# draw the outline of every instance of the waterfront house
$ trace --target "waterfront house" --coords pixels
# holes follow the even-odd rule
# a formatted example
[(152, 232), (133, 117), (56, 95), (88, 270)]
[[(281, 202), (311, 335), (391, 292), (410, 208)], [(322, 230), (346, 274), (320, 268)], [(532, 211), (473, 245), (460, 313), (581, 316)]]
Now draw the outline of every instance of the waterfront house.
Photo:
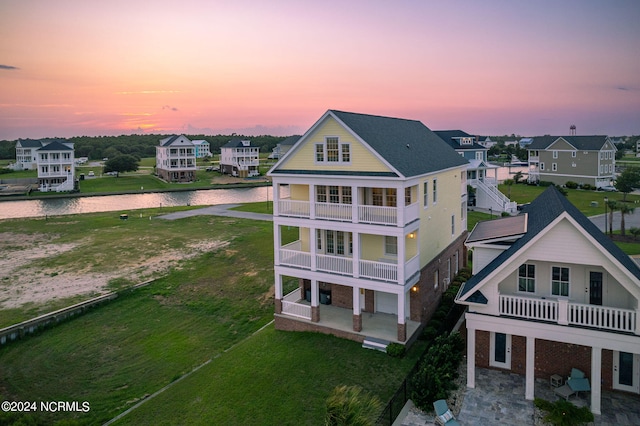
[(183, 135), (175, 135), (160, 140), (159, 144), (156, 148), (156, 174), (162, 179), (168, 182), (191, 182), (195, 180), (196, 170), (196, 156), (194, 143)]
[(38, 186), (39, 191), (46, 192), (52, 191), (61, 192), (72, 191), (75, 187), (75, 174), (74, 143), (59, 141), (43, 141), (41, 148), (34, 148), (38, 175)]
[(32, 140), (20, 140), (16, 142), (16, 161), (11, 168), (16, 171), (21, 170), (32, 170), (37, 168), (37, 159), (36, 150), (42, 147), (46, 142), (39, 140)]
[(543, 136), (534, 138), (533, 142), (528, 147), (528, 182), (533, 183), (544, 181), (551, 182), (558, 185), (563, 185), (570, 181), (580, 184), (588, 184), (597, 188), (612, 185), (615, 178), (615, 146), (607, 136)]
[(220, 167), (220, 171), (224, 174), (240, 177), (250, 177), (259, 175), (259, 147), (251, 144), (250, 140), (233, 139), (221, 147)]
[(494, 165), (489, 164), (487, 156), (488, 148), (476, 142), (476, 137), (460, 130), (450, 130), (446, 131), (433, 131), (452, 147), (457, 152), (468, 161), (467, 174), (467, 183), (473, 187), (475, 191), (475, 206), (481, 208), (497, 212), (504, 212), (515, 213), (517, 209), (517, 204), (509, 200), (509, 198), (498, 190), (497, 171), (498, 167)]
[(208, 141), (204, 140), (195, 140), (191, 142), (194, 144), (195, 152), (195, 157), (198, 158), (212, 157), (212, 154), (210, 150), (210, 144)]
[(463, 243), (466, 236), (466, 169), (468, 162), (419, 121), (329, 110), (314, 124), (268, 173), (273, 183), (274, 216), (275, 327), (282, 330), (300, 330), (324, 332), (363, 342), (396, 342), (407, 343), (416, 337), (423, 324), (431, 317), (450, 281), (467, 260)]
[(460, 289), (455, 302), (468, 306), (466, 316), (468, 388), (475, 387), (475, 367), (494, 368), (525, 375), (525, 399), (534, 400), (534, 382), (536, 378), (550, 380), (553, 385), (561, 386), (574, 367), (585, 372), (591, 387), (591, 412), (600, 414), (602, 389), (611, 389), (640, 394), (640, 267), (608, 238), (552, 185), (519, 214), (521, 215), (478, 223), (467, 237), (466, 246), (472, 251), (474, 275)]
[(272, 152), (269, 156), (270, 159), (279, 159), (287, 153), (296, 142), (300, 139), (301, 135), (293, 135), (295, 136), (290, 136), (280, 142), (273, 148)]

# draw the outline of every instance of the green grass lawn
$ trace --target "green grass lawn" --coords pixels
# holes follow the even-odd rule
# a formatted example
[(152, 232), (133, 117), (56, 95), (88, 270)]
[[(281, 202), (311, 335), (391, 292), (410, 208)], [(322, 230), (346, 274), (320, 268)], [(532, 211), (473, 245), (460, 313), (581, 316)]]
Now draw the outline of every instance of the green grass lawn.
[(143, 189), (146, 191), (161, 190), (184, 189), (199, 189), (211, 187), (212, 172), (208, 172), (201, 170), (196, 170), (196, 181), (189, 183), (168, 183), (161, 180), (151, 174), (151, 171), (145, 172), (144, 170), (136, 173), (124, 173), (117, 177), (113, 176), (105, 176), (93, 178), (87, 178), (79, 182), (80, 193), (102, 193), (128, 191), (139, 191)]
[[(186, 249), (190, 243), (213, 239), (230, 242), (226, 246), (180, 263), (149, 286), (133, 291), (123, 290), (119, 298), (48, 330), (0, 348), (0, 387), (3, 400), (70, 401), (89, 401), (91, 408), (89, 413), (38, 415), (32, 420), (47, 424), (74, 417), (81, 424), (102, 424), (213, 357), (213, 362), (161, 396), (175, 401), (171, 406), (162, 399), (150, 401), (140, 409), (154, 411), (155, 415), (133, 413), (123, 422), (140, 423), (143, 416), (151, 423), (179, 423), (196, 419), (223, 419), (222, 424), (268, 424), (299, 424), (319, 422), (326, 396), (338, 384), (358, 384), (373, 391), (384, 401), (391, 395), (415, 360), (418, 352), (412, 352), (408, 359), (398, 360), (377, 352), (364, 350), (356, 343), (322, 335), (277, 332), (271, 327), (229, 352), (223, 352), (253, 333), (273, 318), (273, 264), (272, 223), (210, 216), (193, 217), (175, 221), (148, 220), (155, 210), (144, 210), (142, 220), (133, 215), (125, 223), (112, 213), (61, 216), (48, 219), (0, 220), (0, 231), (30, 235), (41, 234), (54, 243), (82, 241), (74, 250), (34, 262), (36, 266), (62, 271), (79, 270), (98, 272), (131, 262), (143, 264), (146, 255), (160, 255), (168, 249)], [(0, 412), (0, 424), (10, 423), (16, 419)]]

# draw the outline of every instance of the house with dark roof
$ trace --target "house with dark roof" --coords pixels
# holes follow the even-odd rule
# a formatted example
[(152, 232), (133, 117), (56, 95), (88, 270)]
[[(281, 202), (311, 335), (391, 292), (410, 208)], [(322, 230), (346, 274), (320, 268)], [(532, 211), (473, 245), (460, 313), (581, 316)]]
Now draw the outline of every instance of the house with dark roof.
[(40, 142), (41, 146), (37, 147), (34, 145), (30, 148), (33, 153), (38, 173), (38, 190), (42, 192), (56, 191), (57, 192), (65, 192), (74, 190), (75, 186), (75, 173), (74, 144), (69, 142), (54, 140), (53, 141), (45, 140)]
[(467, 172), (467, 183), (474, 188), (473, 201), (473, 206), (497, 212), (502, 212), (515, 213), (517, 210), (517, 204), (511, 201), (508, 197), (498, 190), (497, 171), (498, 167), (489, 163), (487, 155), (488, 149), (476, 141), (476, 137), (460, 130), (449, 130), (445, 131), (433, 131), (439, 136), (457, 152), (468, 161)]
[(196, 172), (196, 148), (192, 141), (183, 135), (174, 135), (169, 137), (161, 139), (158, 146), (156, 146), (156, 172), (158, 177), (168, 182), (191, 182), (195, 180)]
[(279, 159), (300, 139), (301, 135), (294, 135), (286, 138), (280, 142), (273, 148), (272, 152), (269, 156), (270, 159)]
[(250, 177), (259, 175), (259, 147), (252, 144), (250, 140), (243, 140), (235, 138), (221, 147), (220, 167), (220, 171), (224, 174), (240, 177)]
[(386, 346), (389, 342), (410, 343), (435, 310), (443, 293), (458, 270), (465, 265), (466, 256), (463, 243), (466, 236), (466, 168), (469, 163), (420, 121), (328, 110), (267, 173), (273, 183), (274, 216), (275, 324), (277, 329), (315, 331), (334, 334), (373, 346)]
[(618, 390), (640, 394), (640, 267), (606, 236), (553, 186), (547, 189), (517, 216), (478, 223), (467, 237), (466, 244), (473, 257), (473, 276), (461, 286), (455, 301), (468, 307), (465, 315), (467, 340), (467, 387), (475, 388), (476, 367), (499, 369), (525, 376), (525, 399), (534, 400), (534, 379), (551, 380), (559, 395), (569, 398), (575, 390), (564, 381), (574, 368), (586, 373), (587, 385), (583, 390), (590, 387), (590, 408), (593, 413), (601, 414), (601, 390)]
[(615, 156), (616, 148), (608, 136), (548, 136), (534, 137), (532, 142), (528, 145), (528, 182), (533, 183), (544, 181), (551, 182), (558, 185), (564, 185), (568, 181), (580, 184), (587, 184), (597, 188), (612, 185), (615, 178)]

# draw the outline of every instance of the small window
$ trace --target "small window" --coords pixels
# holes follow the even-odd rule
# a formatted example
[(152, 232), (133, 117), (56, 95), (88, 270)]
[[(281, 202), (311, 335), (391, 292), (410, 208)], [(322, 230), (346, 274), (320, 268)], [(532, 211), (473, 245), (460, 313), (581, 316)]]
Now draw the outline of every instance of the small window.
[(322, 203), (326, 203), (327, 201), (327, 187), (323, 185), (321, 185), (316, 187), (317, 198), (317, 202)]
[(523, 292), (535, 293), (535, 265), (531, 264), (524, 264), (519, 267), (518, 276), (518, 291)]
[(554, 266), (552, 269), (552, 294), (558, 296), (562, 296), (569, 297), (569, 268), (563, 267), (558, 267)]
[(451, 232), (452, 236), (455, 235), (455, 215), (452, 215), (451, 218)]
[(553, 158), (556, 159), (558, 158), (558, 151), (554, 150), (553, 152), (552, 150), (553, 156)]
[(348, 144), (342, 144), (341, 149), (342, 147), (342, 162), (350, 162), (350, 145)]
[(437, 289), (439, 284), (439, 272), (440, 271), (436, 270), (434, 272), (434, 289)]
[(396, 256), (397, 254), (397, 238), (394, 236), (385, 236), (385, 255), (391, 255)]
[(423, 203), (425, 208), (428, 206), (428, 181), (425, 181), (423, 185), (424, 195)]
[(437, 179), (433, 179), (433, 183), (432, 187), (433, 193), (432, 200), (433, 198), (433, 203), (436, 204), (437, 202)]
[(576, 151), (572, 151), (572, 158), (576, 158), (577, 154), (577, 153)]
[(330, 137), (326, 139), (327, 155), (327, 162), (339, 162), (339, 145), (338, 138), (334, 137)]
[(541, 171), (544, 171), (545, 169), (545, 165), (542, 161), (539, 166)]
[(552, 171), (557, 171), (557, 163), (552, 163)]
[(323, 144), (317, 144), (315, 145), (316, 151), (316, 162), (324, 162), (324, 148)]

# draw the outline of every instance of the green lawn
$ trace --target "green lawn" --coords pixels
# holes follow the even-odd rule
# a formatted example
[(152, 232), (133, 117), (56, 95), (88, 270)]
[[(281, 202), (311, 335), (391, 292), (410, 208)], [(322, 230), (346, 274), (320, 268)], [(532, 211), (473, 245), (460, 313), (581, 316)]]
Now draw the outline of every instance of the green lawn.
[(139, 191), (143, 189), (146, 191), (155, 190), (188, 189), (192, 189), (211, 188), (211, 184), (212, 172), (208, 172), (201, 170), (196, 170), (196, 181), (189, 183), (168, 183), (161, 180), (152, 175), (151, 171), (145, 172), (144, 170), (136, 173), (124, 173), (117, 177), (113, 176), (106, 176), (91, 178), (87, 178), (79, 182), (80, 193), (101, 193), (131, 191)]
[[(0, 348), (0, 384), (3, 400), (70, 401), (89, 401), (91, 408), (89, 413), (38, 415), (36, 420), (44, 424), (73, 417), (83, 424), (102, 424), (208, 360), (215, 358), (213, 362), (142, 408), (144, 414), (134, 413), (123, 422), (179, 423), (196, 419), (222, 419), (221, 424), (246, 424), (319, 423), (326, 396), (338, 384), (359, 384), (375, 393), (384, 401), (391, 395), (417, 357), (417, 347), (406, 360), (398, 360), (377, 352), (363, 350), (359, 344), (323, 335), (275, 332), (271, 327), (229, 352), (224, 352), (273, 319), (273, 235), (271, 222), (204, 216), (172, 221), (147, 219), (157, 211), (143, 209), (143, 219), (131, 214), (129, 221), (121, 221), (112, 213), (61, 216), (48, 219), (0, 220), (0, 232), (46, 236), (47, 241), (57, 243), (82, 241), (74, 250), (34, 262), (35, 266), (61, 271), (101, 272), (128, 263), (146, 264), (144, 259), (176, 248), (187, 250), (190, 244), (211, 240), (228, 241), (228, 245), (180, 263), (148, 287), (129, 292), (124, 290), (119, 298), (46, 331)], [(16, 418), (0, 413), (0, 424), (10, 423)], [(127, 277), (123, 275), (121, 283), (127, 284)], [(166, 404), (167, 396), (175, 405)]]

